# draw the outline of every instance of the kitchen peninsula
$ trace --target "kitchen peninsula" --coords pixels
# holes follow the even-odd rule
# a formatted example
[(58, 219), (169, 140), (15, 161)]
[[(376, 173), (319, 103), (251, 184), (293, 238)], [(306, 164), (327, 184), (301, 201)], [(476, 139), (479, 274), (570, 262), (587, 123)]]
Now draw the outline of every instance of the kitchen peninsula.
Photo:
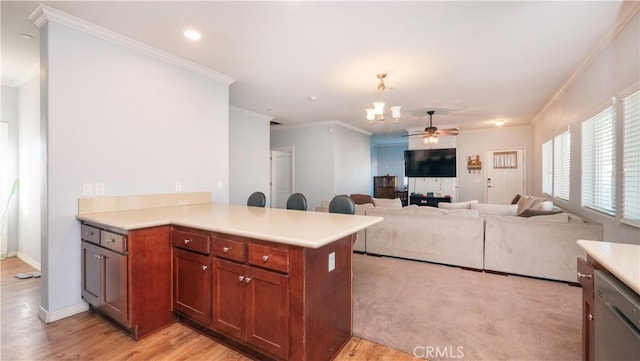
[(352, 330), (352, 247), (357, 231), (379, 222), (383, 218), (216, 204), (211, 203), (211, 194), (207, 192), (135, 196), (88, 198), (80, 199), (77, 219), (82, 222), (82, 297), (97, 311), (107, 316), (128, 331), (134, 339), (142, 338), (173, 322), (177, 319), (232, 346), (255, 358), (282, 360), (330, 360), (350, 338)]

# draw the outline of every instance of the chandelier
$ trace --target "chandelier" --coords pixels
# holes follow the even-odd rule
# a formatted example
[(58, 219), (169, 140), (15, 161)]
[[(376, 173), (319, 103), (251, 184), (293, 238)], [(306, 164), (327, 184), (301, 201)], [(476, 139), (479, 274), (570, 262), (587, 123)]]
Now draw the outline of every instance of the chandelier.
[[(386, 88), (384, 82), (384, 78), (388, 75), (385, 73), (381, 73), (376, 75), (380, 80), (380, 81), (377, 87), (378, 95), (378, 100), (372, 104), (375, 106), (372, 108), (366, 109), (367, 119), (371, 125), (377, 122), (382, 122), (385, 120), (384, 113), (384, 109), (383, 92)], [(398, 123), (401, 115), (401, 106), (394, 106), (389, 108), (391, 111), (391, 118), (394, 123)]]

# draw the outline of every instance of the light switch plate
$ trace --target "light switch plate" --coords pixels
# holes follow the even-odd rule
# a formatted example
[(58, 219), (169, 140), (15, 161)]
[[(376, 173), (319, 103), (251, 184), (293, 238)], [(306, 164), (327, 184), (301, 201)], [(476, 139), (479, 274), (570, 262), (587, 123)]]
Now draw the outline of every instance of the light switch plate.
[(83, 196), (89, 196), (93, 195), (93, 184), (91, 183), (84, 183), (83, 186)]
[(96, 183), (95, 186), (95, 194), (98, 195), (104, 195), (104, 183)]
[(335, 268), (335, 252), (331, 252), (328, 256), (328, 272), (330, 272), (334, 270)]

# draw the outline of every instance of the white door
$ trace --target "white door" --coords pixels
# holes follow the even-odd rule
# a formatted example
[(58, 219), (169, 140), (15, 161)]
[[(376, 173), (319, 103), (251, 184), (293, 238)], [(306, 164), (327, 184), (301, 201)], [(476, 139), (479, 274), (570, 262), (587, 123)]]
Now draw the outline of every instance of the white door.
[(270, 208), (285, 208), (288, 197), (294, 192), (293, 169), (293, 148), (286, 148), (288, 149), (271, 150), (271, 201)]
[(525, 167), (524, 158), (524, 148), (514, 148), (512, 149), (488, 150), (485, 154), (486, 163), (485, 174), (485, 202), (492, 204), (509, 204), (514, 197), (518, 194), (524, 194), (525, 186), (525, 176), (524, 171)]

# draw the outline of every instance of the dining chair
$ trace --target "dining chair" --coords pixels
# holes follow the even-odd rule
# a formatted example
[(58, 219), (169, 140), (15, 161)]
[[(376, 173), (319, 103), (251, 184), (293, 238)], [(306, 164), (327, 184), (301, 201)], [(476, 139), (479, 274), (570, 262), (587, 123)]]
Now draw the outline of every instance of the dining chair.
[(260, 192), (253, 192), (249, 197), (247, 201), (247, 206), (260, 207), (265, 207), (266, 203), (266, 197), (264, 193)]
[(307, 202), (306, 198), (303, 194), (299, 193), (292, 193), (287, 200), (286, 205), (286, 209), (307, 211)]
[(330, 202), (329, 207), (329, 213), (353, 214), (355, 213), (355, 204), (353, 200), (349, 197), (345, 195), (338, 195), (333, 198)]

